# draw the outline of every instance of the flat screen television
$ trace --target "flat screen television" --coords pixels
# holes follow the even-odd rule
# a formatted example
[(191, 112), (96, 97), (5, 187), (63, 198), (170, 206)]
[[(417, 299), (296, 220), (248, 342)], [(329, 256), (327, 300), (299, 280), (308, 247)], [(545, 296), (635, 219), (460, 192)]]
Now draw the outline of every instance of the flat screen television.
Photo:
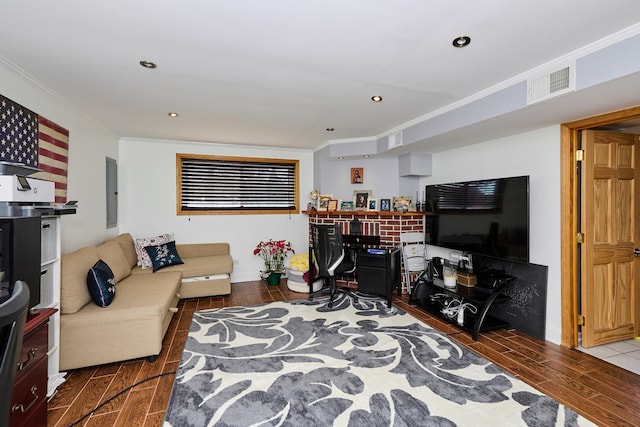
[(524, 262), (529, 262), (529, 176), (512, 177), (429, 185), (425, 188), (425, 235), (426, 243), (450, 249)]

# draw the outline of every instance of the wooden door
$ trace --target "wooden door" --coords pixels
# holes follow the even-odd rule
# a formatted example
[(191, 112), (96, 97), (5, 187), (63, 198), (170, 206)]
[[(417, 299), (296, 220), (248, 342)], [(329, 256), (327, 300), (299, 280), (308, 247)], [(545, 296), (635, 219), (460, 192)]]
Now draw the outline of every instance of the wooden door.
[(581, 227), (584, 238), (581, 248), (581, 305), (584, 322), (582, 329), (582, 346), (587, 347), (633, 338), (640, 329), (638, 321), (638, 304), (640, 300), (638, 293), (639, 263), (635, 261), (634, 250), (640, 241), (640, 228), (637, 189), (639, 166), (638, 135), (588, 130), (582, 133), (582, 145), (584, 152), (584, 159), (582, 163), (582, 223)]

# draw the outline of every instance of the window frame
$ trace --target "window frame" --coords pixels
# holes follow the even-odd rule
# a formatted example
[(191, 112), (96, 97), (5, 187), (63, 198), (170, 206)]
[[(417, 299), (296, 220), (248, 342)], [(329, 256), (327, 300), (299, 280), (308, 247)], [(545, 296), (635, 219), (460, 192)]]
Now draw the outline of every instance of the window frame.
[[(261, 158), (234, 156), (224, 156), (197, 154), (176, 153), (176, 209), (177, 215), (187, 216), (196, 215), (231, 215), (246, 214), (250, 215), (275, 214), (295, 214), (300, 213), (299, 188), (299, 160), (289, 159)], [(294, 166), (294, 209), (206, 209), (182, 210), (182, 192), (183, 188), (182, 169), (182, 163), (183, 159), (191, 159), (205, 161), (227, 161), (253, 163), (280, 164), (289, 164)]]

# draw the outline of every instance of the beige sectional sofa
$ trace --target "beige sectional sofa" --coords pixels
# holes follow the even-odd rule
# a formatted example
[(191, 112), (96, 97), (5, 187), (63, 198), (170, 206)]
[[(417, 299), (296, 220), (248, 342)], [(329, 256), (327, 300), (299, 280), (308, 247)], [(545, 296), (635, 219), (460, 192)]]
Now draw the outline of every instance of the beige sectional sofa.
[[(65, 370), (143, 357), (155, 357), (160, 353), (163, 339), (180, 298), (226, 295), (231, 292), (230, 276), (233, 266), (229, 245), (225, 243), (193, 244), (175, 245), (184, 264), (170, 266), (156, 272), (137, 266), (137, 257), (132, 236), (126, 232), (95, 247), (86, 247), (62, 256), (61, 268), (60, 369)], [(87, 286), (87, 272), (101, 258), (111, 268), (117, 282), (115, 299), (108, 307), (101, 307), (93, 302)]]

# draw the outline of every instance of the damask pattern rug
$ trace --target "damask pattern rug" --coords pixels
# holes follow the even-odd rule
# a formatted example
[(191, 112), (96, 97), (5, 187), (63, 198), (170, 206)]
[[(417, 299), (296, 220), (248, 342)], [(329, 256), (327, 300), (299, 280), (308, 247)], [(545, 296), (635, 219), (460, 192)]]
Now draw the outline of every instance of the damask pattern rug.
[(255, 306), (233, 307), (195, 312), (165, 418), (165, 426), (448, 426), (573, 426), (594, 425), (587, 420), (422, 322), (397, 308), (388, 309), (383, 299), (360, 297), (357, 303), (347, 296), (341, 295), (339, 301), (330, 309), (325, 298), (309, 301), (278, 302)]

